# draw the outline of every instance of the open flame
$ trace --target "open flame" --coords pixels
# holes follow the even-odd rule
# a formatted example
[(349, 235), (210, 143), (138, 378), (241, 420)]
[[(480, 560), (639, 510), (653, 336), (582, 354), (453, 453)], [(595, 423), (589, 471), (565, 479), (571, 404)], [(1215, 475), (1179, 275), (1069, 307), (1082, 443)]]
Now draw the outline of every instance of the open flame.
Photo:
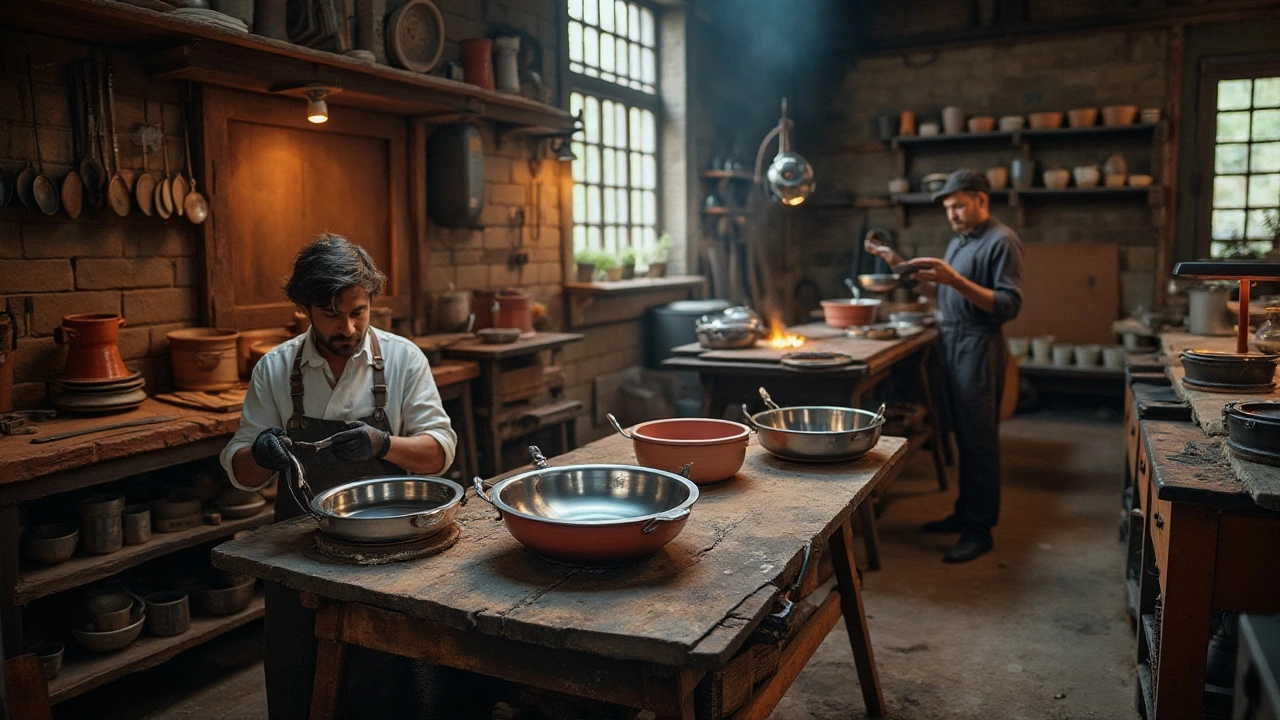
[(775, 317), (771, 317), (769, 321), (770, 335), (766, 338), (770, 347), (778, 350), (796, 348), (802, 347), (805, 342), (804, 336), (786, 332), (780, 321)]

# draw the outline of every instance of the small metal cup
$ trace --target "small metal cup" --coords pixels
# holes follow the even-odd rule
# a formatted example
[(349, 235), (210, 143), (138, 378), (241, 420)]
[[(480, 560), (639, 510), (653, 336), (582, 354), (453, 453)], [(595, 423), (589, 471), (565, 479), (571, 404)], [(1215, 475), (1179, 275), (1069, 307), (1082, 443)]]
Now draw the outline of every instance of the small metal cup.
[(146, 504), (136, 504), (125, 507), (123, 514), (123, 539), (125, 544), (134, 545), (149, 541), (152, 536), (152, 530), (150, 510)]

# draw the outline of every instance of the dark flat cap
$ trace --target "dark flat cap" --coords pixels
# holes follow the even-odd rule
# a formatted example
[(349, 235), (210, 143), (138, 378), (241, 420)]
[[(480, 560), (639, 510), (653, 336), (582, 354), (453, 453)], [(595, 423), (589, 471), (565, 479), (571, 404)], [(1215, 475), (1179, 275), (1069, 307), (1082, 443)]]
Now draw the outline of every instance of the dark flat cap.
[(932, 195), (932, 200), (936, 202), (945, 198), (957, 192), (966, 191), (976, 191), (990, 193), (990, 185), (984, 173), (966, 169), (960, 169), (950, 173), (942, 189)]

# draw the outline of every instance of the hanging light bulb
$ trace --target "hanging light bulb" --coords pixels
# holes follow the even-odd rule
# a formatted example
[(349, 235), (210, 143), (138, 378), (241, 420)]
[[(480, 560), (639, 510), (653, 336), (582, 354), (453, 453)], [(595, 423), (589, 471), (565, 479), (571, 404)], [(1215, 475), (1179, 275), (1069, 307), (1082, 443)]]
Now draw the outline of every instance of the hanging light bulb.
[(576, 155), (572, 150), (571, 143), (568, 137), (563, 137), (558, 140), (558, 147), (555, 148), (555, 159), (560, 162), (571, 162), (578, 159)]
[(307, 118), (310, 122), (318, 124), (328, 121), (328, 112), (327, 105), (324, 99), (329, 93), (329, 89), (322, 86), (313, 86), (306, 91), (307, 103)]
[[(812, 167), (803, 156), (791, 151), (790, 131), (793, 123), (787, 116), (787, 101), (784, 97), (782, 101), (782, 111), (779, 125), (766, 136), (762, 142), (757, 157), (755, 177), (757, 182), (761, 182), (766, 195), (772, 202), (792, 206), (801, 205), (815, 189), (816, 184)], [(761, 169), (764, 153), (769, 142), (776, 134), (779, 139), (779, 150), (762, 177)]]

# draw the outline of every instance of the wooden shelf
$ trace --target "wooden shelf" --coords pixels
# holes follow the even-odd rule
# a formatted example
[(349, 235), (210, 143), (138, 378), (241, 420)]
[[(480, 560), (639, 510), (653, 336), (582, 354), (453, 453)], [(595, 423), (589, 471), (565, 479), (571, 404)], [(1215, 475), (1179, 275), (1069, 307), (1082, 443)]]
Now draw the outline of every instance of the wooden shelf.
[(69, 640), (63, 670), (49, 683), (49, 696), (52, 703), (63, 701), (131, 673), (157, 666), (181, 652), (264, 616), (264, 600), (260, 592), (245, 610), (233, 615), (217, 617), (192, 617), (189, 629), (179, 635), (168, 637), (154, 637), (145, 634), (122, 650), (105, 654), (91, 653)]
[(1109, 368), (1101, 366), (1058, 365), (1050, 363), (1040, 363), (1028, 361), (1018, 363), (1018, 370), (1020, 374), (1028, 376), (1050, 377), (1107, 378), (1123, 379), (1125, 371), (1121, 368)]
[(297, 87), (318, 83), (342, 89), (325, 100), (331, 106), (347, 106), (441, 122), (465, 118), (483, 118), (499, 125), (499, 131), (535, 134), (561, 134), (575, 127), (573, 117), (563, 110), (515, 95), (483, 90), (477, 86), (354, 59), (285, 42), (224, 29), (112, 0), (0, 0), (7, 29), (102, 45), (143, 55), (148, 73), (153, 77), (184, 80), (261, 93), (296, 93)]
[(269, 503), (262, 511), (253, 517), (224, 521), (221, 525), (213, 526), (202, 525), (183, 531), (172, 533), (154, 533), (148, 542), (136, 545), (127, 545), (116, 552), (104, 555), (90, 555), (79, 553), (67, 561), (56, 566), (24, 567), (20, 572), (14, 594), (15, 603), (19, 605), (113, 575), (158, 557), (211, 540), (230, 536), (239, 531), (269, 524), (273, 518), (273, 506)]
[(636, 294), (666, 289), (705, 286), (707, 278), (697, 275), (677, 275), (654, 278), (636, 278), (631, 280), (607, 281), (588, 283), (566, 282), (563, 286), (564, 293), (568, 295), (587, 295), (604, 296)]
[(701, 173), (702, 178), (722, 180), (727, 179), (746, 181), (750, 182), (754, 181), (754, 174), (743, 170), (706, 170)]
[(1154, 194), (1158, 196), (1160, 188), (1156, 186), (1134, 187), (1111, 187), (1081, 188), (1073, 187), (1060, 189), (1040, 188), (1030, 188), (1014, 190), (1011, 194), (1013, 198), (1034, 200), (1038, 198), (1073, 199), (1132, 198), (1141, 198), (1148, 197)]
[(994, 131), (986, 133), (962, 133), (942, 134), (931, 136), (902, 136), (894, 137), (891, 142), (891, 147), (895, 148), (910, 146), (933, 145), (949, 145), (978, 142), (1003, 141), (1018, 144), (1015, 132)]
[(998, 141), (1006, 142), (1015, 146), (1021, 145), (1023, 140), (1086, 138), (1090, 139), (1099, 137), (1150, 134), (1160, 127), (1160, 123), (1107, 126), (1096, 126), (1080, 128), (1038, 129), (1024, 129), (1016, 131), (997, 131), (985, 133), (964, 133), (942, 134), (934, 136), (899, 136), (892, 139), (891, 146), (895, 148), (902, 147), (935, 145), (939, 146)]

